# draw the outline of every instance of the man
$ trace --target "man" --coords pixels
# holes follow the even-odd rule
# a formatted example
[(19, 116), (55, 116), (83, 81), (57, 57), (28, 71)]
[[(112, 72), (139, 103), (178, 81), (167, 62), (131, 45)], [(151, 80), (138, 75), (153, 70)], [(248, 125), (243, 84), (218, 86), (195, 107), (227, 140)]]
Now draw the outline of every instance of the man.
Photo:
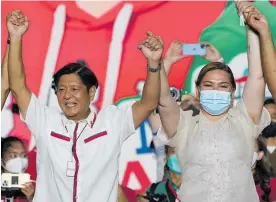
[(264, 106), (268, 111), (271, 117), (271, 121), (270, 125), (265, 128), (262, 132), (262, 136), (266, 139), (266, 143), (268, 152), (268, 158), (273, 168), (273, 174), (275, 178), (276, 176), (276, 106), (273, 100), (274, 99), (267, 99), (264, 104)]
[(98, 83), (96, 76), (86, 67), (77, 63), (71, 63), (60, 69), (54, 76), (55, 90), (62, 113), (57, 109), (43, 106), (27, 86), (22, 58), (22, 38), (28, 27), (28, 19), (19, 11), (17, 10), (8, 15), (7, 25), (10, 37), (10, 48), (8, 66), (10, 88), (19, 107), (22, 119), (35, 137), (37, 145), (37, 186), (34, 201), (76, 202), (87, 201), (95, 201), (99, 202), (116, 201), (118, 186), (118, 159), (123, 141), (130, 136), (157, 106), (160, 92), (160, 70), (162, 65), (161, 58), (163, 50), (163, 41), (149, 32), (147, 39), (140, 44), (139, 48), (147, 59), (148, 65), (148, 71), (143, 93), (141, 100), (130, 106), (126, 106), (119, 109), (114, 106), (110, 106), (96, 114), (91, 111), (89, 106), (94, 97)]
[[(227, 2), (221, 1), (201, 3), (190, 1), (97, 1), (2, 1), (2, 20), (7, 13), (18, 7), (32, 20), (32, 27), (24, 38), (24, 46), (33, 48), (25, 48), (24, 61), (26, 74), (33, 77), (28, 80), (28, 85), (41, 101), (49, 106), (55, 106), (57, 103), (53, 92), (48, 96), (51, 85), (51, 78), (54, 72), (58, 71), (66, 62), (82, 59), (86, 61), (101, 82), (97, 92), (97, 96), (93, 102), (96, 108), (100, 109), (121, 99), (125, 99), (131, 95), (137, 95), (136, 88), (137, 83), (146, 78), (146, 71), (142, 71), (138, 68), (133, 68), (133, 60), (135, 55), (135, 66), (139, 67), (144, 65), (143, 55), (136, 54), (137, 50), (136, 46), (131, 45), (141, 40), (141, 34), (149, 30), (155, 31), (168, 41), (175, 39), (190, 42), (196, 42), (201, 31), (219, 17)], [(13, 135), (25, 140), (29, 149), (32, 150), (35, 146), (33, 138), (18, 115), (10, 113), (2, 123), (11, 127), (2, 132), (2, 136)], [(171, 73), (171, 78), (175, 79), (175, 84), (179, 89), (182, 84), (188, 68), (190, 58), (177, 63)], [(201, 17), (195, 18), (196, 22), (192, 20), (183, 20), (181, 26), (190, 28), (189, 31), (182, 29), (174, 22), (180, 19), (194, 19), (195, 11)], [(2, 51), (5, 47), (7, 31), (3, 22), (1, 31), (2, 35)], [(31, 166), (31, 175), (35, 178), (34, 166)], [(134, 186), (134, 181), (129, 184), (124, 186)], [(127, 174), (122, 172), (122, 178)], [(37, 12), (41, 18), (37, 19)], [(9, 99), (7, 104), (12, 103)], [(70, 51), (74, 49), (79, 51)]]

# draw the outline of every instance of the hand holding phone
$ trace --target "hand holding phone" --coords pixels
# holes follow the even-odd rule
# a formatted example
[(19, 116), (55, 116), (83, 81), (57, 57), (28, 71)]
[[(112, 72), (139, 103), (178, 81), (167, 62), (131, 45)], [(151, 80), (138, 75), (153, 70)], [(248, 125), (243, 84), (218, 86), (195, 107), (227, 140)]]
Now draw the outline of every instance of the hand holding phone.
[(198, 43), (196, 44), (183, 44), (182, 48), (183, 50), (183, 54), (186, 55), (195, 55), (204, 56), (206, 53), (206, 46), (207, 45)]

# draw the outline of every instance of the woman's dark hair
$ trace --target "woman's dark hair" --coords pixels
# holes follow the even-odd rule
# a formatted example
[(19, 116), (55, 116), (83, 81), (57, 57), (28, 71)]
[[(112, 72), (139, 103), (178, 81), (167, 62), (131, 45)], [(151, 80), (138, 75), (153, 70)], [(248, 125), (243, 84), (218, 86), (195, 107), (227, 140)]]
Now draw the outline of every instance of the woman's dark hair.
[(234, 90), (236, 89), (236, 85), (234, 77), (231, 69), (230, 68), (230, 67), (223, 63), (217, 62), (212, 62), (204, 66), (201, 70), (195, 83), (197, 87), (199, 87), (201, 82), (203, 78), (208, 72), (216, 70), (222, 70), (228, 73), (230, 81)]
[(95, 75), (86, 65), (84, 61), (79, 61), (76, 63), (70, 63), (61, 68), (59, 71), (57, 71), (53, 77), (53, 84), (52, 86), (54, 89), (56, 93), (59, 81), (61, 77), (62, 76), (68, 74), (77, 74), (80, 78), (83, 84), (87, 87), (87, 91), (89, 91), (92, 86), (98, 87), (98, 81)]
[(20, 139), (16, 137), (12, 136), (5, 138), (1, 138), (1, 158), (3, 158), (4, 154), (12, 145), (12, 143), (16, 142), (20, 142), (24, 147), (24, 142)]
[(266, 146), (264, 137), (263, 137), (260, 135), (257, 140), (259, 151), (263, 151), (264, 153), (264, 155), (260, 161), (257, 161), (254, 174), (254, 179), (255, 185), (261, 184), (260, 185), (260, 187), (264, 193), (262, 196), (263, 201), (268, 202), (270, 202), (269, 196), (271, 192), (270, 182), (270, 178), (273, 174), (273, 168), (269, 160), (268, 156), (268, 152)]

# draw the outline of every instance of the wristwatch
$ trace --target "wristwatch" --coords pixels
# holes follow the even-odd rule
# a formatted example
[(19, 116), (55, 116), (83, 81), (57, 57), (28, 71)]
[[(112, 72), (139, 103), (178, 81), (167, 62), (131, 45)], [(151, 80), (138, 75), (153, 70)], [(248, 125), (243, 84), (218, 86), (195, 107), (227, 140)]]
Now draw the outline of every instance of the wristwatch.
[(160, 61), (158, 68), (151, 68), (148, 64), (148, 71), (151, 72), (157, 72), (161, 70), (161, 63)]

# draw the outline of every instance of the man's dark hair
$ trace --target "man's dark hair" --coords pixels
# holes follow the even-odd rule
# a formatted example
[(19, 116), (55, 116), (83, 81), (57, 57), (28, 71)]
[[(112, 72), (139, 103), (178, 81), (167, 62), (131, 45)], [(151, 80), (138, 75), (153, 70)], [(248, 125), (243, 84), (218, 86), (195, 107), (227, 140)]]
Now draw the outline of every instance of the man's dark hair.
[(53, 77), (53, 87), (56, 93), (57, 93), (58, 84), (61, 77), (62, 76), (68, 74), (77, 74), (80, 78), (83, 84), (86, 86), (88, 92), (92, 86), (98, 87), (98, 81), (94, 73), (89, 69), (84, 61), (81, 60), (76, 63), (70, 63), (61, 68), (59, 71), (57, 71)]
[(275, 104), (274, 100), (272, 98), (268, 98), (270, 99), (266, 99), (264, 102), (264, 105), (271, 104)]

